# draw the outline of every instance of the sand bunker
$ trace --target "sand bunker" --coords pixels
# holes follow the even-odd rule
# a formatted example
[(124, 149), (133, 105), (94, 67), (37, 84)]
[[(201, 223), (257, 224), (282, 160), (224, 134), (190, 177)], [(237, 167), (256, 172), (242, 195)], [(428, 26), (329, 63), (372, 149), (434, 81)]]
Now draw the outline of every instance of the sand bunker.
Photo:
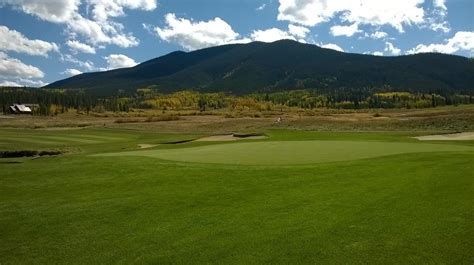
[(155, 147), (158, 145), (150, 144), (138, 144), (138, 147), (142, 149), (146, 149)]
[(474, 140), (474, 132), (465, 132), (461, 133), (448, 134), (434, 135), (430, 135), (415, 137), (416, 139), (424, 141), (459, 141)]
[(253, 140), (264, 139), (268, 137), (264, 135), (252, 135), (244, 136), (246, 135), (241, 136), (237, 136), (233, 134), (228, 134), (230, 135), (217, 135), (205, 137), (200, 138), (194, 141), (208, 142), (212, 142), (217, 141), (217, 142), (224, 141), (228, 141), (247, 140)]

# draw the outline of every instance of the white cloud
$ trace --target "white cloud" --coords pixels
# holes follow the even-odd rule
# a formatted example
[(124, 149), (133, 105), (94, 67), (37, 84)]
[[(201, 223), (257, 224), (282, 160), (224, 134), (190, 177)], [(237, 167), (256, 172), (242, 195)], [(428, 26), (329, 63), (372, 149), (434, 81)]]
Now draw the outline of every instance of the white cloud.
[(70, 69), (67, 69), (63, 72), (60, 74), (71, 76), (73, 76), (78, 75), (83, 73), (79, 70), (72, 68), (68, 68)]
[(122, 24), (110, 21), (94, 21), (83, 17), (79, 15), (74, 18), (72, 22), (67, 25), (70, 32), (71, 37), (75, 37), (76, 35), (80, 35), (86, 38), (88, 42), (96, 46), (103, 44), (114, 44), (120, 47), (127, 48), (136, 46), (139, 44), (139, 40), (130, 33), (123, 33), (124, 26)]
[(330, 28), (330, 33), (334, 36), (345, 36), (350, 37), (357, 33), (359, 33), (363, 31), (359, 30), (357, 23), (355, 23), (349, 26), (339, 26), (341, 25), (334, 26)]
[(450, 54), (460, 51), (466, 51), (470, 53), (470, 54), (474, 54), (474, 32), (468, 32), (460, 31), (455, 34), (452, 38), (445, 40), (445, 44), (430, 44), (428, 45), (420, 44), (406, 53), (410, 54), (421, 53), (434, 52)]
[(4, 79), (11, 78), (44, 78), (44, 73), (40, 69), (32, 65), (28, 65), (17, 59), (8, 57), (4, 52), (0, 52), (0, 78)]
[(34, 15), (43, 20), (56, 23), (64, 23), (69, 21), (77, 11), (80, 4), (80, 0), (40, 0), (42, 1), (34, 0), (0, 0), (0, 4), (8, 4), (30, 15)]
[(296, 37), (304, 39), (310, 31), (311, 30), (305, 27), (299, 26), (298, 26), (291, 24), (288, 25), (288, 30), (290, 34)]
[[(170, 13), (165, 16), (166, 27), (156, 27), (152, 30), (157, 34), (159, 38), (168, 42), (176, 43), (187, 50), (194, 50), (202, 48), (227, 44), (246, 43), (253, 41), (272, 42), (279, 40), (286, 39), (293, 40), (305, 43), (305, 38), (310, 31), (308, 28), (291, 24), (288, 27), (288, 32), (277, 28), (271, 28), (263, 30), (254, 30), (249, 37), (243, 37), (236, 33), (228, 23), (218, 17), (208, 21), (194, 21), (191, 19), (177, 18), (175, 14)], [(150, 31), (151, 26), (146, 24), (142, 24), (145, 30)]]
[(85, 71), (89, 72), (97, 70), (93, 62), (89, 61), (82, 61), (75, 58), (69, 54), (65, 54), (60, 57), (61, 62), (66, 62), (71, 63), (79, 67)]
[(450, 24), (445, 21), (441, 22), (433, 22), (429, 24), (429, 28), (434, 31), (441, 31), (445, 33), (447, 33), (451, 31), (451, 29), (449, 25)]
[[(79, 35), (85, 38), (87, 42), (95, 46), (99, 46), (105, 44), (113, 44), (125, 48), (139, 45), (139, 40), (130, 33), (125, 32), (123, 24), (117, 22), (110, 19), (117, 17), (125, 16), (125, 8), (129, 9), (150, 11), (157, 8), (156, 0), (53, 0), (0, 0), (0, 6), (5, 4), (10, 5), (17, 9), (46, 21), (64, 24), (67, 26), (67, 32), (73, 40)], [(78, 10), (85, 6), (87, 15), (90, 11), (91, 18), (82, 16)]]
[(377, 31), (373, 33), (368, 36), (373, 39), (383, 39), (388, 37), (388, 34), (385, 32), (381, 31)]
[(120, 68), (132, 67), (138, 64), (133, 59), (121, 54), (112, 54), (103, 58), (106, 59), (108, 66), (108, 70), (110, 70)]
[(170, 13), (165, 16), (166, 27), (156, 27), (155, 31), (160, 38), (168, 42), (174, 42), (188, 50), (194, 50), (207, 47), (233, 43), (248, 42), (251, 40), (239, 38), (239, 34), (235, 32), (229, 24), (220, 18), (218, 17), (208, 21), (200, 21), (196, 22), (183, 18), (177, 18), (175, 14)]
[(35, 80), (23, 79), (19, 78), (21, 79), (9, 80), (0, 80), (0, 88), (1, 86), (8, 87), (25, 87), (23, 86), (32, 87), (41, 87), (47, 84), (40, 80)]
[(373, 55), (378, 56), (383, 56), (384, 54), (382, 53), (384, 52), (376, 51), (372, 53)]
[(451, 31), (450, 25), (449, 24), (446, 20), (446, 18), (448, 11), (447, 7), (445, 3), (445, 0), (433, 0), (433, 10), (430, 11), (430, 15), (427, 19), (426, 23), (426, 27), (434, 31), (440, 31), (444, 33), (447, 33)]
[(107, 21), (109, 17), (119, 17), (125, 15), (124, 8), (135, 9), (149, 11), (156, 9), (156, 0), (87, 0), (88, 4), (92, 6), (92, 15), (96, 21)]
[(421, 25), (425, 22), (425, 11), (422, 5), (425, 0), (382, 1), (378, 0), (347, 0), (343, 1), (331, 0), (279, 0), (280, 5), (279, 8), (278, 20), (282, 20), (307, 26), (314, 26), (320, 23), (326, 22), (338, 15), (343, 22), (354, 24), (355, 23), (360, 25), (364, 24), (368, 25), (377, 26), (390, 25), (402, 33), (404, 26)]
[(107, 21), (109, 17), (117, 17), (125, 15), (124, 8), (139, 10), (151, 11), (157, 8), (156, 0), (84, 0), (86, 1), (77, 0), (0, 0), (0, 4), (8, 4), (28, 14), (34, 15), (43, 20), (56, 23), (67, 23), (77, 17), (79, 8), (83, 2), (86, 3), (88, 10), (90, 6), (93, 18), (97, 21)]
[(31, 40), (27, 38), (21, 33), (15, 30), (11, 30), (5, 26), (0, 26), (0, 51), (12, 51), (20, 53), (25, 53), (31, 55), (47, 56), (49, 52), (55, 51), (58, 52), (59, 48), (57, 44), (44, 41), (40, 40)]
[(335, 50), (337, 51), (344, 52), (344, 49), (339, 46), (335, 44), (331, 43), (326, 44), (320, 43), (319, 46), (323, 48)]
[(265, 3), (256, 8), (257, 11), (260, 11), (265, 9), (266, 8), (266, 4)]
[(385, 48), (384, 50), (385, 52), (389, 52), (392, 56), (393, 55), (397, 56), (401, 54), (401, 49), (400, 49), (396, 47), (391, 43), (390, 42), (386, 42), (385, 44)]
[(18, 87), (23, 86), (18, 83), (13, 81), (5, 80), (0, 80), (0, 87)]
[(329, 18), (333, 16), (336, 11), (324, 3), (319, 2), (321, 1), (309, 0), (279, 0), (280, 5), (278, 10), (279, 12), (278, 16), (278, 20), (284, 20), (303, 25), (308, 26), (313, 26), (322, 22), (329, 20)]
[(440, 15), (446, 15), (448, 9), (445, 3), (446, 0), (433, 0), (433, 5), (437, 11), (438, 12), (442, 14)]
[(66, 43), (74, 53), (80, 52), (82, 53), (95, 54), (96, 52), (95, 48), (91, 46), (80, 42), (75, 40), (68, 40)]
[(285, 39), (296, 40), (294, 36), (290, 35), (288, 32), (275, 28), (269, 28), (271, 29), (263, 30), (255, 30), (251, 35), (252, 40), (256, 41), (267, 42), (273, 42), (279, 40)]

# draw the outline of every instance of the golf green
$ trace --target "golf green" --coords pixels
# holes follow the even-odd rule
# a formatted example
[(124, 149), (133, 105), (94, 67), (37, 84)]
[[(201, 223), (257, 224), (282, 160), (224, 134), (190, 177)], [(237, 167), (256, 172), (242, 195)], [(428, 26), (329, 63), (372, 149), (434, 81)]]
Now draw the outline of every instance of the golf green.
[(407, 153), (441, 152), (460, 151), (474, 151), (474, 148), (466, 146), (442, 144), (410, 143), (403, 143), (367, 141), (329, 141), (314, 140), (310, 141), (277, 141), (245, 142), (210, 145), (195, 147), (172, 149), (162, 149), (124, 152), (103, 154), (99, 154), (99, 156), (139, 156), (152, 157), (167, 160), (186, 162), (226, 164), (259, 165), (286, 165), (319, 163), (362, 159), (383, 156)]

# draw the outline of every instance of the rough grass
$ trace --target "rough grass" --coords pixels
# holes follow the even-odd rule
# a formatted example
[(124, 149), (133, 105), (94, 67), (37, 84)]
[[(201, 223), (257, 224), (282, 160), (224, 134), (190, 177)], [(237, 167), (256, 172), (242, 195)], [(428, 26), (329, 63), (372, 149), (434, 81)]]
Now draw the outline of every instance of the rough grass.
[[(289, 109), (284, 112), (272, 112), (266, 113), (260, 117), (255, 117), (251, 111), (249, 115), (233, 117), (235, 113), (229, 113), (218, 110), (195, 113), (187, 111), (170, 111), (165, 114), (155, 111), (141, 111), (126, 113), (111, 113), (83, 115), (74, 113), (67, 113), (53, 117), (21, 116), (5, 119), (0, 119), (0, 127), (47, 129), (52, 128), (77, 129), (81, 126), (96, 127), (106, 127), (150, 130), (164, 132), (185, 132), (192, 133), (199, 132), (209, 134), (240, 132), (253, 132), (265, 129), (297, 129), (327, 131), (411, 131), (416, 130), (420, 131), (441, 132), (474, 131), (474, 105), (464, 105), (457, 107), (453, 106), (425, 109), (393, 109), (349, 110), (324, 109), (304, 110), (293, 110)], [(147, 122), (147, 117), (156, 117), (160, 119), (166, 119), (158, 122)], [(283, 117), (283, 122), (276, 124), (277, 117)]]
[[(55, 141), (65, 148), (76, 148), (82, 151), (66, 156), (32, 159), (22, 158), (20, 163), (0, 163), (0, 263), (7, 264), (289, 264), (473, 264), (474, 218), (474, 153), (470, 151), (442, 152), (447, 146), (472, 147), (474, 142), (445, 142), (438, 144), (439, 152), (411, 153), (347, 161), (278, 167), (261, 165), (237, 165), (173, 162), (151, 157), (129, 156), (107, 157), (90, 155), (108, 152), (113, 153), (136, 148), (138, 143), (150, 144), (188, 139), (193, 135), (165, 134), (127, 130), (87, 129), (75, 131), (69, 136), (101, 140), (101, 143), (65, 141), (70, 131), (0, 130), (1, 148), (12, 150), (26, 146), (36, 149), (41, 146), (53, 147), (43, 142), (22, 142), (17, 139), (38, 139), (42, 136), (58, 136)], [(364, 143), (379, 142), (401, 144), (425, 145), (412, 138), (413, 133), (325, 133), (298, 131), (273, 130), (266, 132), (272, 141), (344, 141)], [(213, 143), (189, 143), (155, 147), (162, 150), (183, 150), (217, 145)], [(17, 140), (10, 141), (7, 135), (16, 135)]]
[(171, 121), (175, 121), (180, 120), (180, 116), (172, 115), (162, 115), (160, 116), (151, 116), (145, 119), (139, 118), (123, 118), (115, 120), (115, 123), (132, 123), (151, 122), (156, 122)]

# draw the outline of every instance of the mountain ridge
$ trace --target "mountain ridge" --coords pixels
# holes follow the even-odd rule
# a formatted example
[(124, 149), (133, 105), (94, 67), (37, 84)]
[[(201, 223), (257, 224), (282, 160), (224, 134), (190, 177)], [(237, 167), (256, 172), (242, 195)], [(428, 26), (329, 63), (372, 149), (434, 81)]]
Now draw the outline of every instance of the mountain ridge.
[(205, 92), (228, 92), (234, 94), (244, 94), (256, 92), (270, 92), (282, 90), (309, 89), (324, 91), (342, 89), (367, 90), (379, 89), (418, 92), (447, 92), (472, 94), (474, 89), (474, 61), (463, 56), (432, 53), (386, 57), (361, 54), (346, 53), (288, 40), (283, 40), (271, 43), (255, 42), (245, 44), (232, 44), (207, 48), (190, 52), (177, 51), (149, 60), (130, 68), (125, 68), (102, 72), (87, 73), (54, 82), (44, 88), (64, 88), (85, 89), (93, 93), (107, 95), (121, 90), (132, 92), (139, 88), (152, 86), (163, 93), (167, 93), (183, 90), (193, 90)]

